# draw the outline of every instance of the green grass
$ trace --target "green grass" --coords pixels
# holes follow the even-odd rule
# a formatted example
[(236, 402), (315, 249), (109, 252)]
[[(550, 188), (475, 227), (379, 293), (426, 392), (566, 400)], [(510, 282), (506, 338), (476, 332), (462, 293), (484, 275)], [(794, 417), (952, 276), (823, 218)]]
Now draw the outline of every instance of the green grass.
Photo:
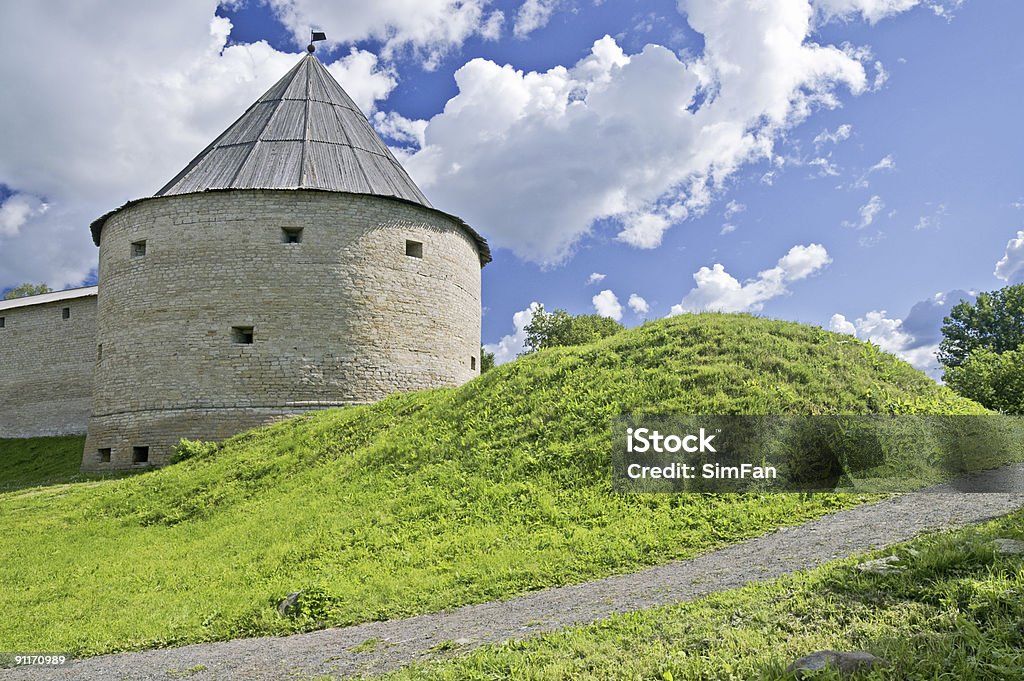
[(34, 486), (67, 482), (78, 478), (85, 438), (81, 436), (66, 436), (22, 439), (0, 439), (0, 491)]
[[(83, 655), (265, 634), (278, 634), (416, 614), (621, 572), (689, 556), (863, 501), (864, 497), (836, 495), (615, 495), (610, 486), (611, 420), (620, 413), (985, 413), (878, 348), (819, 329), (747, 316), (705, 314), (655, 322), (587, 346), (547, 350), (498, 368), (460, 388), (394, 396), (374, 405), (312, 414), (238, 436), (220, 447), (192, 446), (193, 458), (156, 472), (86, 485), (69, 484), (0, 494), (0, 532), (6, 544), (0, 575), (0, 649), (53, 649)], [(297, 618), (278, 617), (275, 602), (297, 589), (304, 591)]]
[[(998, 537), (1024, 539), (1024, 511), (996, 521), (952, 533), (930, 535), (872, 556), (898, 555), (905, 570), (884, 576), (861, 573), (853, 566), (864, 558), (840, 561), (815, 570), (710, 596), (695, 602), (619, 615), (599, 623), (534, 638), (483, 647), (458, 659), (420, 664), (383, 677), (379, 681), (499, 680), (513, 678), (525, 681), (641, 679), (679, 681), (778, 679), (795, 678), (784, 671), (791, 661), (817, 650), (866, 650), (891, 662), (893, 668), (860, 675), (859, 679), (926, 680), (1024, 680), (1024, 557), (997, 555), (992, 539)], [(838, 673), (831, 671), (812, 678), (839, 680)]]

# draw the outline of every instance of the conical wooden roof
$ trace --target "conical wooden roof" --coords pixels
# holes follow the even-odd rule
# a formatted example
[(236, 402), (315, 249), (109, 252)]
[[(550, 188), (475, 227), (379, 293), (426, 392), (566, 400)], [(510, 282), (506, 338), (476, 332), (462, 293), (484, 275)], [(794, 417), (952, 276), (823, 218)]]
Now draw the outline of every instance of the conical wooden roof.
[(162, 196), (199, 192), (214, 189), (315, 189), (395, 197), (430, 207), (430, 203), (394, 157), (352, 100), (313, 54), (308, 53), (233, 124), (155, 195)]

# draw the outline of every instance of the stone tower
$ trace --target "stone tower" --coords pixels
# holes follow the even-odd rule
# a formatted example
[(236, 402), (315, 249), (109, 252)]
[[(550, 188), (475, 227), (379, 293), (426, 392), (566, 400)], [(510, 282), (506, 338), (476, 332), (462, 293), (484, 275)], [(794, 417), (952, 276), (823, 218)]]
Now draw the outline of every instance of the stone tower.
[(274, 419), (314, 409), (375, 401), (393, 392), (462, 384), (479, 374), (481, 267), (491, 259), (486, 241), (458, 218), (433, 208), (333, 77), (310, 52), (155, 196), (132, 201), (93, 222), (92, 235), (100, 250), (94, 395), (82, 468), (89, 470), (165, 464), (179, 438), (220, 439)]

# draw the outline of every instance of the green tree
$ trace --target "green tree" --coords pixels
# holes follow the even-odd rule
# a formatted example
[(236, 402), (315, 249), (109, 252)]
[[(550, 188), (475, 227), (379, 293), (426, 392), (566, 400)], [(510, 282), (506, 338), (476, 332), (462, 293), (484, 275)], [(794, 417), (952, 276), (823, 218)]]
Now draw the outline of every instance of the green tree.
[(480, 371), (481, 375), (494, 368), (495, 364), (495, 357), (494, 353), (486, 351), (486, 349), (481, 344), (480, 357)]
[(46, 293), (51, 292), (51, 289), (45, 284), (40, 284), (24, 283), (13, 288), (4, 293), (2, 299), (8, 300)]
[(1024, 343), (1024, 284), (1006, 287), (996, 291), (981, 293), (973, 304), (963, 300), (953, 308), (945, 319), (942, 329), (943, 338), (939, 348), (938, 359), (947, 368), (960, 366), (965, 363), (970, 355), (981, 347), (997, 353), (1015, 350)]
[(624, 328), (621, 324), (609, 318), (594, 314), (573, 316), (561, 308), (549, 313), (540, 305), (525, 330), (527, 335), (524, 343), (527, 349), (525, 354), (538, 350), (552, 347), (571, 346), (589, 343), (616, 334)]
[(962, 396), (972, 399), (988, 408), (1011, 414), (1024, 414), (1024, 347), (999, 353), (983, 347), (974, 350), (961, 365), (947, 368), (944, 374), (945, 383)]

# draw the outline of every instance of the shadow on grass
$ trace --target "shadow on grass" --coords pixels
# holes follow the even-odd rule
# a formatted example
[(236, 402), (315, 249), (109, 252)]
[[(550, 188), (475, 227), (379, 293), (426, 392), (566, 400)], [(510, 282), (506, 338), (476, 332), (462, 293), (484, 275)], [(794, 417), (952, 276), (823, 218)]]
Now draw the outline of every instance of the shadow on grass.
[(79, 471), (85, 440), (85, 436), (56, 436), (49, 437), (10, 439), (0, 439), (0, 493), (15, 492), (31, 488), (83, 482), (97, 481), (134, 475), (145, 471), (140, 470), (118, 471), (95, 473), (83, 473)]

